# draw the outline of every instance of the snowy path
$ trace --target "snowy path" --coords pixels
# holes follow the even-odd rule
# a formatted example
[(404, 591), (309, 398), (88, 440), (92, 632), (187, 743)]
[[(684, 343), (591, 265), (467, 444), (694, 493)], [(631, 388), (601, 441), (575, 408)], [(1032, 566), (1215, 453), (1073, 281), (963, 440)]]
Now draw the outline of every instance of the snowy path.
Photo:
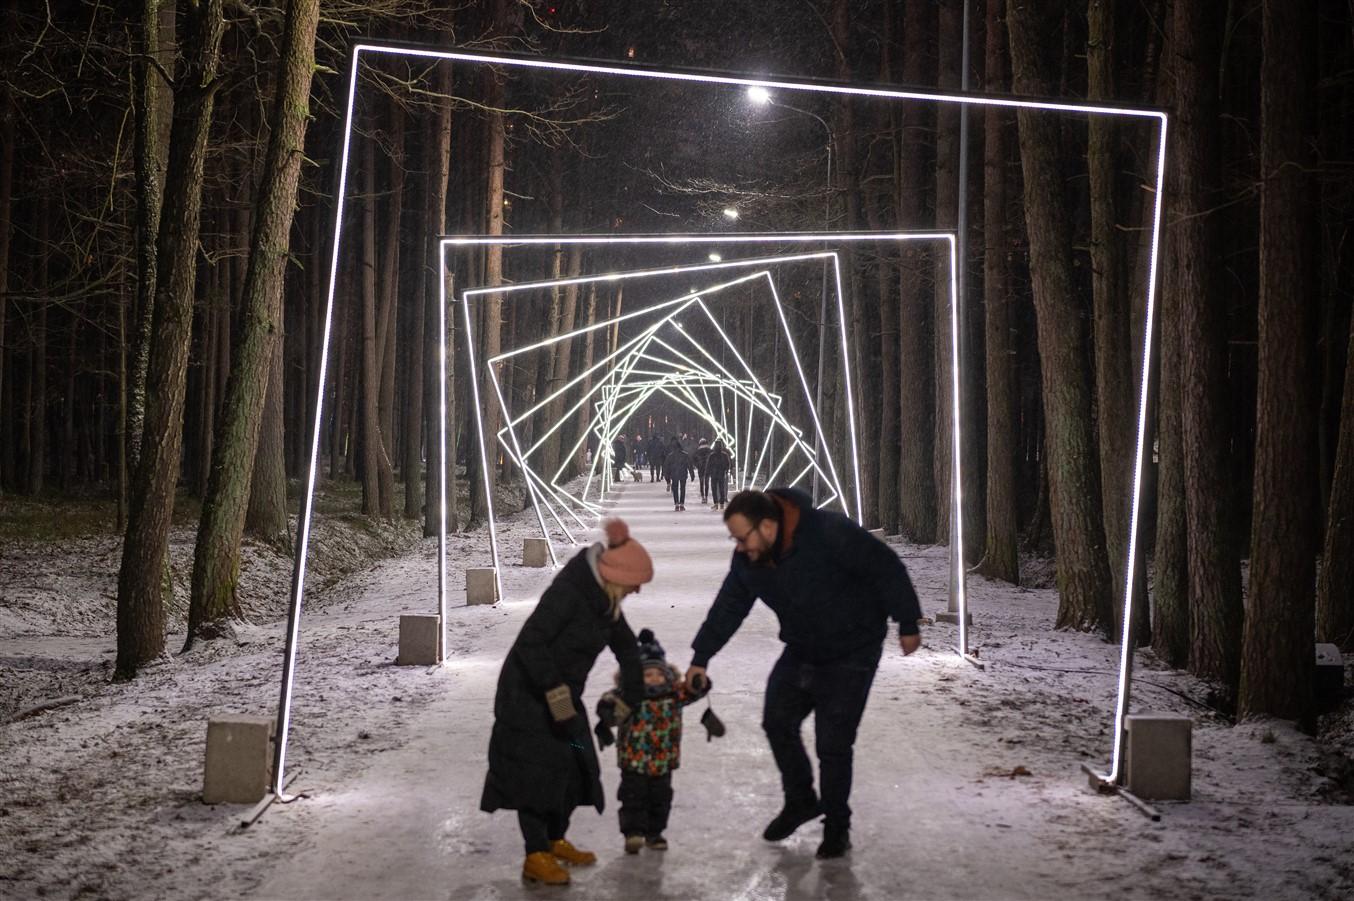
[[(569, 835), (577, 845), (599, 852), (598, 866), (575, 871), (572, 895), (592, 899), (808, 899), (1175, 897), (1228, 895), (1301, 896), (1330, 883), (1302, 863), (1340, 832), (1330, 816), (1266, 812), (1260, 797), (1236, 807), (1224, 777), (1198, 780), (1202, 795), (1216, 789), (1220, 803), (1174, 808), (1166, 824), (1152, 824), (1121, 802), (1093, 795), (1075, 769), (1081, 760), (1104, 760), (1109, 677), (1042, 677), (999, 666), (982, 673), (952, 654), (953, 631), (939, 626), (926, 629), (923, 651), (904, 660), (894, 644), (887, 647), (856, 746), (854, 850), (848, 860), (820, 863), (812, 857), (822, 829), (813, 823), (782, 845), (765, 844), (759, 833), (780, 805), (779, 781), (759, 726), (764, 678), (780, 650), (773, 617), (760, 604), (730, 645), (712, 663), (713, 703), (730, 732), (708, 744), (697, 721), (704, 706), (691, 707), (666, 852), (623, 856), (615, 817), (617, 773), (611, 753), (602, 755), (607, 811), (577, 810)], [(501, 660), (550, 573), (515, 569), (501, 608), (463, 608), (452, 612), (453, 658), (445, 667), (408, 675), (443, 683), (417, 712), (354, 779), (318, 772), (297, 783), (315, 797), (269, 813), (249, 834), (250, 841), (295, 843), (293, 853), (269, 858), (250, 897), (514, 899), (552, 893), (520, 884), (521, 843), (513, 815), (478, 812), (494, 687)], [(657, 579), (626, 604), (632, 626), (653, 628), (675, 664), (686, 666), (690, 642), (727, 567), (730, 546), (718, 515), (693, 503), (679, 515), (657, 485), (627, 485), (616, 506), (655, 558)], [(1018, 667), (1037, 596), (1004, 591), (998, 599), (1010, 609), (981, 619), (988, 637), (1008, 639), (1004, 655)], [(1112, 649), (1088, 636), (1051, 633), (1032, 660), (1074, 666), (1110, 660)], [(944, 549), (936, 548), (907, 560), (928, 613), (943, 595)], [(1237, 852), (1256, 839), (1233, 825), (1238, 815), (1265, 821), (1270, 863)], [(589, 710), (611, 681), (615, 663), (603, 652), (584, 698)], [(1318, 808), (1348, 827), (1348, 808)], [(1007, 778), (1018, 765), (1033, 771), (1030, 777)]]

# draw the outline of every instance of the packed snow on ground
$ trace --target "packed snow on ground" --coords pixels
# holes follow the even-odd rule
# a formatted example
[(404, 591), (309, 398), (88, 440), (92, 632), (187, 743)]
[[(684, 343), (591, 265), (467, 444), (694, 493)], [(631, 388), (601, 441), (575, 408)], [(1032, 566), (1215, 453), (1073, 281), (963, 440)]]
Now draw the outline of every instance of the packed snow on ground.
[[(0, 726), (0, 896), (130, 898), (516, 898), (542, 895), (520, 884), (521, 844), (512, 815), (478, 812), (497, 667), (551, 572), (519, 567), (522, 538), (540, 533), (529, 510), (502, 522), (505, 600), (494, 606), (464, 607), (464, 568), (490, 564), (485, 532), (450, 536), (448, 663), (440, 667), (395, 667), (399, 614), (435, 609), (435, 543), (402, 526), (369, 530), (317, 527), (317, 565), (303, 623), (288, 764), (303, 799), (273, 807), (253, 828), (239, 829), (243, 807), (200, 803), (206, 721), (221, 713), (273, 714), (277, 702), (289, 563), (270, 548), (252, 548), (240, 589), (252, 619), (233, 636), (157, 662), (130, 683), (110, 683), (116, 540), (67, 540), (59, 549), (25, 541), (0, 550), (0, 711), (6, 719), (48, 698), (77, 695), (78, 702)], [(887, 645), (857, 743), (852, 854), (846, 860), (819, 863), (812, 856), (822, 828), (812, 823), (784, 844), (768, 845), (759, 832), (779, 806), (779, 784), (759, 724), (763, 683), (779, 649), (774, 619), (760, 606), (712, 665), (712, 704), (728, 727), (728, 736), (707, 742), (691, 707), (667, 851), (623, 856), (613, 808), (577, 811), (569, 835), (601, 856), (598, 867), (575, 871), (574, 893), (591, 898), (1345, 898), (1354, 892), (1348, 757), (1354, 726), (1348, 703), (1327, 718), (1321, 742), (1282, 722), (1256, 721), (1233, 727), (1203, 706), (1208, 686), (1137, 654), (1133, 709), (1186, 714), (1194, 719), (1194, 800), (1159, 804), (1162, 821), (1153, 823), (1120, 798), (1093, 793), (1078, 766), (1107, 762), (1118, 649), (1092, 635), (1052, 630), (1058, 599), (1051, 589), (1025, 590), (969, 576), (973, 644), (988, 667), (980, 670), (954, 654), (955, 628), (927, 624), (923, 650), (907, 658)], [(626, 603), (632, 625), (652, 627), (680, 667), (727, 564), (730, 547), (718, 516), (695, 502), (679, 514), (658, 485), (626, 485), (616, 506), (655, 557), (658, 578)], [(946, 550), (897, 543), (929, 616), (945, 605)], [(604, 651), (588, 687), (589, 708), (610, 683), (615, 662)], [(368, 559), (398, 545), (405, 550), (366, 569), (341, 575), (341, 559)], [(600, 755), (610, 799), (619, 781), (611, 752)], [(192, 534), (179, 532), (173, 552), (180, 579)]]

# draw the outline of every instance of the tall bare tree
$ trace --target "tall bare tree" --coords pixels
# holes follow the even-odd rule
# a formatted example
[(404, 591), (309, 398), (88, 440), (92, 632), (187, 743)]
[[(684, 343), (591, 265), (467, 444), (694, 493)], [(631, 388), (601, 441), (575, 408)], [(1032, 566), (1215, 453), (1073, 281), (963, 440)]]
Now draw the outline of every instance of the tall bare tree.
[(1315, 556), (1318, 548), (1315, 491), (1317, 485), (1313, 313), (1319, 306), (1310, 258), (1316, 239), (1310, 212), (1316, 208), (1311, 154), (1317, 0), (1263, 0), (1263, 59), (1260, 78), (1261, 154), (1260, 273), (1256, 448), (1249, 598), (1244, 622), (1238, 714), (1264, 714), (1295, 719), (1310, 711), (1314, 622)]
[(1180, 391), (1181, 437), (1187, 527), (1188, 599), (1191, 621), (1191, 671), (1220, 682), (1234, 693), (1238, 679), (1242, 612), (1240, 565), (1233, 528), (1231, 479), (1228, 459), (1226, 305), (1218, 263), (1220, 252), (1216, 226), (1221, 198), (1218, 181), (1221, 164), (1216, 137), (1220, 127), (1218, 112), (1218, 80), (1225, 11), (1218, 5), (1179, 3), (1173, 9), (1172, 48), (1176, 114), (1172, 136), (1170, 241), (1175, 269), (1172, 287), (1178, 294), (1181, 383), (1168, 389)]
[[(914, 242), (905, 242), (900, 261), (899, 346), (900, 463), (899, 467), (900, 527), (903, 535), (917, 542), (931, 542), (937, 538), (936, 490), (933, 471), (934, 368), (931, 330), (934, 326), (926, 265), (927, 253)], [(900, 226), (911, 226), (926, 220), (927, 129), (931, 126), (933, 103), (907, 103), (901, 113), (900, 176), (898, 180), (898, 216)], [(933, 76), (927, 51), (934, 29), (934, 9), (929, 0), (907, 0), (904, 7), (902, 76), (906, 84), (926, 84)]]
[(1349, 353), (1346, 360), (1341, 420), (1329, 498), (1324, 545), (1317, 597), (1316, 632), (1318, 640), (1337, 644), (1345, 651), (1354, 650), (1354, 594), (1348, 587), (1354, 584), (1354, 319), (1352, 317), (1349, 340)]
[[(1057, 550), (1057, 581), (1060, 599), (1057, 627), (1111, 631), (1114, 625), (1113, 590), (1106, 554), (1091, 392), (1084, 375), (1092, 370), (1088, 354), (1084, 309), (1078, 302), (1071, 278), (1071, 227), (1063, 185), (1065, 168), (1058, 122), (1044, 112), (1021, 109), (1018, 114), (1025, 206), (1030, 246), (1030, 265), (1036, 315), (1048, 459), (1051, 517)], [(1030, 0), (1008, 6), (1013, 88), (1017, 94), (1048, 96), (1051, 81), (1050, 31), (1058, 33), (1061, 6), (1052, 0)]]
[[(983, 293), (985, 312), (985, 334), (987, 413), (986, 543), (981, 570), (987, 576), (1015, 584), (1019, 583), (1017, 487), (1016, 483), (1018, 395), (1016, 389), (1016, 355), (1008, 256), (1010, 250), (1007, 232), (1007, 168), (1009, 145), (1005, 131), (1009, 118), (999, 107), (987, 107), (984, 118), (984, 258)], [(985, 36), (985, 90), (1001, 93), (1008, 84), (1005, 19), (1005, 0), (988, 0)]]
[(214, 624), (237, 612), (236, 584), (238, 580), (241, 542), (266, 399), (271, 393), (280, 407), (281, 386), (280, 347), (282, 339), (283, 295), (291, 232), (304, 147), (320, 0), (288, 0), (269, 140), (245, 284), (243, 327), (225, 402), (210, 482), (197, 535), (190, 602), (188, 643), (215, 635)]
[(185, 8), (181, 65), (178, 72), (163, 205), (157, 245), (157, 272), (144, 432), (131, 497), (118, 586), (116, 676), (133, 677), (141, 665), (163, 653), (164, 646), (164, 572), (183, 434), (183, 408), (196, 276), (204, 160), (213, 111), (224, 21), (221, 0), (203, 0)]

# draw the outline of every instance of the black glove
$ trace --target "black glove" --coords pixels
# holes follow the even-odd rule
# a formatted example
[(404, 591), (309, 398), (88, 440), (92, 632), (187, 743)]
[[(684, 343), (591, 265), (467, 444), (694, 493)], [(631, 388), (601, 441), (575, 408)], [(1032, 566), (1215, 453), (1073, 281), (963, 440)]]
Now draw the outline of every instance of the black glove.
[(700, 723), (707, 731), (707, 743), (717, 737), (723, 737), (726, 733), (726, 728), (722, 721), (714, 713), (712, 709), (707, 707), (707, 709), (700, 719)]
[(712, 688), (712, 683), (707, 674), (698, 673), (692, 677), (689, 687), (695, 697), (702, 697), (710, 692)]
[(615, 737), (613, 732), (605, 722), (599, 720), (593, 730), (598, 742), (599, 749), (604, 749), (615, 743)]

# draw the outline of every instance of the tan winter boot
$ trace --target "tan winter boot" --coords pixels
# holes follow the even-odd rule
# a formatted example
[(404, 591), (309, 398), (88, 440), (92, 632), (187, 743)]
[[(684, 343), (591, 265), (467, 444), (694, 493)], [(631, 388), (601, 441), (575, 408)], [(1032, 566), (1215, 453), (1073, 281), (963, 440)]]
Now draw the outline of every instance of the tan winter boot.
[(645, 844), (644, 836), (640, 835), (630, 835), (625, 837), (624, 850), (626, 854), (638, 854)]
[(567, 870), (559, 864), (550, 852), (533, 852), (526, 856), (522, 872), (522, 878), (524, 882), (531, 882), (549, 885), (566, 885), (570, 883), (570, 876)]
[(568, 865), (575, 866), (589, 866), (595, 864), (597, 860), (595, 853), (578, 849), (566, 839), (561, 839), (551, 842), (551, 852), (555, 858)]

